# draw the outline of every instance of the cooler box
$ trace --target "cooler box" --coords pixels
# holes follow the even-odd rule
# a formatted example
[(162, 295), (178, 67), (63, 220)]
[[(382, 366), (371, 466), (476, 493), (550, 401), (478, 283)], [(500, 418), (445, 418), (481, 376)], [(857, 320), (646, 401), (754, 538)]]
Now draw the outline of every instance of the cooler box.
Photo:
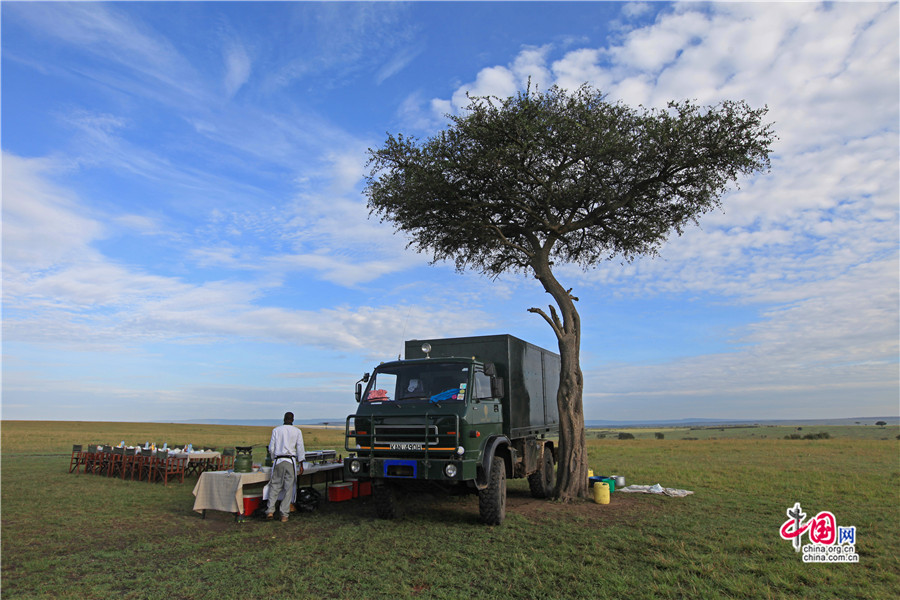
[(344, 482), (346, 483), (333, 484), (328, 486), (328, 500), (332, 502), (338, 502), (353, 499), (353, 482)]
[(252, 515), (260, 506), (262, 502), (262, 491), (258, 492), (244, 493), (243, 500), (243, 515)]
[(371, 495), (371, 481), (365, 481), (351, 480), (347, 482), (352, 483), (352, 497), (357, 498), (363, 496), (367, 496)]

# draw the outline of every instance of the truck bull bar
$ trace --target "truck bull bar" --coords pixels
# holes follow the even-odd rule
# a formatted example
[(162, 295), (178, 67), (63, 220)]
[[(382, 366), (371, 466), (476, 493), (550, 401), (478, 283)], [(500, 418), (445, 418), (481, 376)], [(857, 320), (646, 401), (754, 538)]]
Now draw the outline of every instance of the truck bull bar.
[[(363, 416), (351, 415), (347, 417), (345, 424), (345, 449), (349, 452), (355, 452), (361, 457), (366, 455), (370, 458), (374, 458), (377, 452), (401, 453), (403, 455), (418, 455), (424, 452), (426, 461), (431, 453), (455, 453), (460, 444), (459, 415), (454, 413), (426, 413), (421, 416), (395, 416), (367, 415)], [(361, 431), (356, 426), (357, 419), (370, 421), (368, 428)], [(444, 425), (448, 429), (441, 433), (439, 425)], [(453, 443), (448, 444), (450, 435)], [(364, 445), (360, 438), (366, 438)], [(351, 438), (355, 442), (351, 448)]]

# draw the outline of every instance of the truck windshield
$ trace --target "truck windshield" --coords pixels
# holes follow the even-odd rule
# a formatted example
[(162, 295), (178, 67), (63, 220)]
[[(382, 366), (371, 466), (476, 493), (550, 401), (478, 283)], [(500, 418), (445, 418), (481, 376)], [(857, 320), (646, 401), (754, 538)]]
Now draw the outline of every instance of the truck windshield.
[(469, 367), (461, 364), (433, 362), (398, 365), (386, 365), (378, 367), (369, 383), (365, 396), (365, 401), (370, 403), (389, 402), (414, 402), (428, 401), (436, 403), (465, 401), (469, 378)]

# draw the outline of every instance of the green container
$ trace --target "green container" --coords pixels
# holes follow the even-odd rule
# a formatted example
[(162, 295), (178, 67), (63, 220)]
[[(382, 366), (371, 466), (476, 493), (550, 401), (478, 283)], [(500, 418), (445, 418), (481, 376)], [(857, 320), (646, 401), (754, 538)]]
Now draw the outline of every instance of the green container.
[(615, 479), (613, 478), (602, 478), (601, 481), (605, 482), (608, 484), (610, 492), (611, 493), (615, 491)]
[(252, 447), (246, 446), (236, 446), (236, 457), (234, 463), (234, 472), (243, 473), (248, 473), (252, 472), (252, 467), (253, 463), (252, 458)]

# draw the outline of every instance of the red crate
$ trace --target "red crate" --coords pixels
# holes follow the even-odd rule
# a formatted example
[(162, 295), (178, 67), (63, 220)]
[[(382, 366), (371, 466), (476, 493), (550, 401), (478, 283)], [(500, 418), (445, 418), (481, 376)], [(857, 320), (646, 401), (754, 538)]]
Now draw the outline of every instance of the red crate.
[(350, 480), (349, 482), (352, 483), (352, 491), (353, 489), (352, 497), (357, 498), (361, 496), (367, 496), (371, 495), (371, 481)]
[(348, 483), (333, 484), (328, 486), (328, 501), (337, 502), (353, 499), (353, 482), (346, 482)]

